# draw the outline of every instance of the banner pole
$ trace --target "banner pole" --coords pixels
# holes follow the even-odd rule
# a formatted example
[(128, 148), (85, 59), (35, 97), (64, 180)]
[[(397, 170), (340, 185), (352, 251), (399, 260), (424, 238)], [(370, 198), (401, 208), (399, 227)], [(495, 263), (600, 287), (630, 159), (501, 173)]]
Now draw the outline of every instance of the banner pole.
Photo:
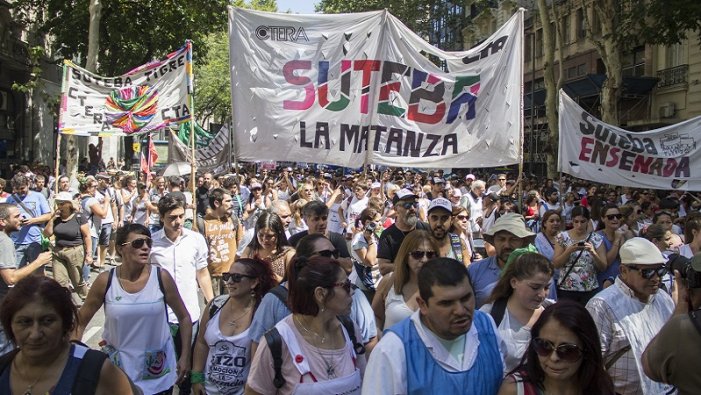
[[(519, 19), (519, 31), (521, 34), (521, 40), (520, 44), (521, 48), (520, 70), (519, 73), (521, 84), (520, 88), (521, 92), (520, 97), (520, 138), (521, 142), (520, 147), (519, 174), (523, 176), (524, 164), (524, 152), (525, 136), (524, 127), (525, 123), (524, 104), (524, 91), (525, 89), (523, 79), (523, 72), (525, 57), (524, 51), (525, 45), (524, 23), (523, 21), (526, 9), (520, 8), (518, 12), (522, 14)], [(522, 177), (517, 189), (518, 191), (518, 201), (519, 209), (523, 210), (523, 180)], [(533, 98), (531, 98), (531, 110), (533, 110)], [(529, 152), (531, 156), (530, 160), (532, 161), (533, 152)], [(531, 116), (533, 116), (533, 111), (531, 111)], [(531, 84), (535, 83), (531, 80)], [(529, 132), (533, 133), (533, 129)]]
[(62, 65), (62, 74), (61, 95), (59, 108), (58, 121), (58, 131), (56, 147), (55, 169), (54, 192), (56, 194), (58, 194), (58, 188), (59, 186), (58, 179), (60, 175), (60, 146), (62, 138), (61, 130), (63, 125), (62, 124), (62, 116), (65, 109), (66, 103), (67, 77), (68, 79), (66, 61), (64, 61)]
[[(191, 190), (194, 205), (196, 201), (196, 177), (195, 132), (194, 103), (193, 77), (192, 58), (192, 43), (189, 39), (185, 41), (187, 46), (186, 66), (188, 81), (188, 95), (190, 107), (190, 128), (191, 162), (191, 172), (190, 176)], [(193, 223), (193, 230), (198, 231), (197, 220), (197, 210), (195, 204)]]
[(60, 176), (60, 150), (61, 138), (62, 136), (60, 132), (59, 132), (57, 136), (56, 147), (55, 169), (54, 192), (56, 194), (58, 194), (59, 183), (58, 180)]

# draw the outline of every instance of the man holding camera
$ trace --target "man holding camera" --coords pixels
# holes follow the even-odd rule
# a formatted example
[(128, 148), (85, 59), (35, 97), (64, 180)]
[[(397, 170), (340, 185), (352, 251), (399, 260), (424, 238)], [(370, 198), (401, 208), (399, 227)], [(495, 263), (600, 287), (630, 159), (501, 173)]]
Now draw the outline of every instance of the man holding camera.
[(620, 274), (612, 285), (594, 296), (586, 305), (598, 328), (605, 367), (614, 382), (615, 392), (622, 395), (631, 394), (653, 395), (670, 393), (671, 386), (654, 382), (645, 375), (641, 362), (641, 357), (645, 348), (671, 316), (675, 307), (672, 298), (665, 292), (658, 292), (662, 277), (667, 273), (666, 260), (659, 250), (652, 242), (640, 237), (634, 237), (625, 242), (620, 248), (619, 253), (621, 261)]
[(676, 288), (679, 290), (678, 301), (675, 313), (649, 344), (642, 356), (642, 364), (645, 374), (654, 381), (671, 384), (678, 388), (679, 394), (696, 394), (701, 387), (701, 371), (699, 367), (701, 363), (701, 318), (701, 255), (697, 254), (681, 271), (677, 271), (675, 277)]

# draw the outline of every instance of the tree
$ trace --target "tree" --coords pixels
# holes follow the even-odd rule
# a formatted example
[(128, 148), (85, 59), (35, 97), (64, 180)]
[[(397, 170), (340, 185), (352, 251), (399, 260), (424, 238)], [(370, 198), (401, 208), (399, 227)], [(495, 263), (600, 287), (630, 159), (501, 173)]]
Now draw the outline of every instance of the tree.
[[(231, 89), (228, 31), (223, 29), (211, 32), (204, 38), (204, 44), (208, 51), (206, 57), (200, 60), (196, 59), (195, 86), (195, 115), (199, 124), (204, 124), (208, 121), (219, 123), (225, 123), (231, 120)], [(239, 7), (272, 12), (277, 10), (276, 0), (256, 0), (246, 3), (242, 0), (238, 0), (234, 5)]]

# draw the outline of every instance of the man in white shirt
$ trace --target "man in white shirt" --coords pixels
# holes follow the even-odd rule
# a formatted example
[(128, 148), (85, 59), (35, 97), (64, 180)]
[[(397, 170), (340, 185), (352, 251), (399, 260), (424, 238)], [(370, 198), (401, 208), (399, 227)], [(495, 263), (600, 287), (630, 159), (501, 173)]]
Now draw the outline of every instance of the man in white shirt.
[[(201, 314), (197, 292), (198, 284), (207, 304), (213, 297), (213, 293), (210, 275), (207, 267), (208, 249), (205, 239), (200, 233), (184, 228), (185, 202), (170, 195), (166, 195), (158, 201), (159, 214), (164, 226), (161, 230), (152, 235), (153, 243), (150, 258), (150, 263), (159, 266), (170, 273), (175, 282), (181, 297), (193, 323), (192, 338), (193, 343), (198, 330), (199, 319)], [(178, 327), (173, 336), (178, 359), (182, 348), (177, 317), (172, 310), (168, 307), (168, 321), (172, 328)], [(184, 388), (189, 388), (189, 380), (184, 380), (188, 383), (181, 383), (181, 395)]]
[(493, 319), (487, 314), (475, 309), (475, 299), (469, 276), (465, 267), (461, 262), (448, 258), (437, 258), (429, 261), (421, 268), (418, 277), (419, 295), (416, 299), (420, 310), (389, 328), (372, 352), (364, 376), (362, 393), (381, 395), (411, 394), (475, 394), (492, 395), (497, 394), (503, 377), (503, 342), (499, 336)]

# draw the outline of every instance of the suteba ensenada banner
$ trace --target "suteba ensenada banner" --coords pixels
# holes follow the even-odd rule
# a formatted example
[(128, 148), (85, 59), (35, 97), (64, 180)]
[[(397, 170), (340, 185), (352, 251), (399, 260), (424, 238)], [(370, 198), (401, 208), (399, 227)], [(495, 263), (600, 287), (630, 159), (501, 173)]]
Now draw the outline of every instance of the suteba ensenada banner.
[(445, 52), (430, 45), (385, 11), (352, 14), (312, 15), (275, 14), (230, 7), (229, 26), (235, 156), (241, 161), (271, 160), (322, 163), (353, 167), (369, 164), (424, 167), (473, 167), (496, 166), (518, 163), (521, 157), (522, 95), (522, 47), (523, 13), (518, 12), (492, 36), (471, 51)]
[(139, 134), (162, 128), (170, 124), (186, 121), (191, 118), (191, 111), (188, 99), (188, 87), (187, 68), (190, 61), (186, 46), (169, 54), (165, 59), (148, 63), (117, 77), (103, 77), (90, 72), (68, 61), (64, 61), (64, 70), (59, 129), (60, 133), (80, 135), (99, 135), (103, 136)]
[(701, 116), (677, 124), (654, 130), (639, 132), (628, 131), (603, 122), (585, 111), (561, 90), (559, 96), (559, 170), (577, 177), (601, 183), (631, 187), (696, 191), (701, 190), (701, 152), (695, 139), (701, 135)]

